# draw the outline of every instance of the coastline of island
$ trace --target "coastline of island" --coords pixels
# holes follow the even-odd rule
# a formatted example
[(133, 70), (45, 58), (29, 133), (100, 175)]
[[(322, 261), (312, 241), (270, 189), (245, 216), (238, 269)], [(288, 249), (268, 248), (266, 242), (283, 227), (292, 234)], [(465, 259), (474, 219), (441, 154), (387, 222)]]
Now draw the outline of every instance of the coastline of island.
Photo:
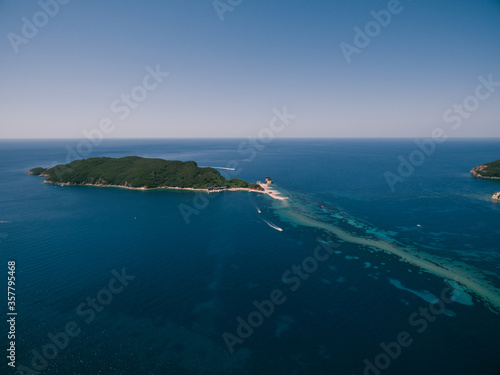
[(285, 197), (281, 195), (281, 193), (273, 189), (270, 184), (263, 184), (258, 182), (258, 184), (265, 190), (261, 193), (269, 195), (272, 198), (278, 200), (286, 200), (290, 198), (286, 197)]
[[(271, 187), (265, 184), (258, 184), (263, 190), (254, 189), (250, 188), (233, 188), (215, 189), (201, 188), (178, 187), (166, 186), (161, 186), (149, 188), (147, 187), (136, 187), (121, 185), (99, 184), (85, 184), (63, 183), (49, 181), (45, 180), (44, 183), (61, 186), (81, 186), (104, 187), (123, 188), (121, 189), (138, 190), (146, 191), (155, 190), (173, 190), (196, 191), (204, 192), (209, 193), (216, 193), (228, 191), (243, 191), (256, 193), (265, 194), (274, 199), (279, 200), (286, 200), (290, 198), (282, 196), (280, 192), (278, 192)], [(33, 174), (28, 171), (28, 174), (35, 175)], [(41, 175), (40, 175), (42, 177), (46, 177)]]
[[(470, 172), (474, 177), (483, 179), (498, 180), (500, 179), (500, 160), (498, 160), (493, 162), (479, 165), (474, 167)], [(495, 201), (500, 201), (500, 192), (494, 192), (491, 199)]]
[(500, 176), (491, 175), (485, 175), (481, 172), (485, 172), (486, 170), (490, 171), (488, 169), (488, 165), (486, 164), (482, 164), (484, 165), (479, 165), (473, 168), (470, 172), (473, 176), (477, 178), (488, 179), (500, 179)]
[[(195, 162), (168, 161), (161, 159), (152, 159), (136, 157), (126, 157), (117, 159), (109, 158), (95, 158), (78, 160), (65, 165), (60, 165), (50, 168), (39, 167), (30, 169), (27, 173), (45, 178), (44, 183), (62, 186), (81, 186), (110, 187), (134, 190), (177, 190), (194, 191), (210, 193), (217, 193), (227, 191), (242, 191), (266, 194), (275, 200), (284, 200), (289, 198), (284, 197), (270, 186), (274, 182), (268, 176), (265, 183), (258, 181), (255, 185), (236, 178), (226, 179), (215, 169), (208, 167), (199, 168)], [(167, 182), (182, 181), (182, 185), (191, 184), (191, 186), (172, 186)]]

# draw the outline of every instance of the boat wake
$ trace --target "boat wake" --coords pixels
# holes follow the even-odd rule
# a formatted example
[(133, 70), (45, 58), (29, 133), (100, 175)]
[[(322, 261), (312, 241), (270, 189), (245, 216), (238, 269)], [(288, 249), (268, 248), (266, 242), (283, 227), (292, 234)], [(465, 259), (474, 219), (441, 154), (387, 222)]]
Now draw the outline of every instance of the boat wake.
[(283, 230), (283, 229), (268, 221), (264, 219), (262, 220), (272, 228), (278, 231), (282, 232)]
[(208, 168), (219, 169), (228, 170), (235, 171), (235, 168), (222, 167), (210, 166), (200, 166), (200, 168)]

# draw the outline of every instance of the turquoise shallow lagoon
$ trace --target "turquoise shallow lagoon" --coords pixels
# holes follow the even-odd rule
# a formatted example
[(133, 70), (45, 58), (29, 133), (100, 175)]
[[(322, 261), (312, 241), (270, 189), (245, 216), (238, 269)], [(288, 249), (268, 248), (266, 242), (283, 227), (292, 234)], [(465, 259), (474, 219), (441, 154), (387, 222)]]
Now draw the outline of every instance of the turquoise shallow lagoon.
[[(115, 188), (65, 187), (42, 184), (43, 179), (25, 174), (29, 168), (67, 162), (68, 148), (76, 149), (78, 140), (0, 141), (0, 245), (5, 271), (8, 260), (16, 260), (17, 302), (16, 365), (45, 374), (378, 374), (500, 374), (500, 316), (495, 301), (500, 298), (500, 204), (490, 200), (491, 193), (500, 190), (500, 182), (474, 179), (468, 173), (473, 166), (500, 158), (499, 140), (450, 140), (438, 146), (431, 156), (391, 192), (383, 173), (398, 170), (398, 155), (408, 156), (416, 147), (412, 140), (274, 140), (255, 152), (241, 152), (241, 140), (105, 140), (88, 155), (116, 157), (132, 155), (194, 161), (203, 166), (227, 167), (231, 159), (237, 163), (237, 172), (223, 172), (253, 182), (270, 176), (289, 201), (279, 202), (266, 196), (237, 191), (207, 195), (181, 191), (135, 191)], [(71, 321), (79, 332), (65, 342), (60, 334)], [(432, 264), (443, 265), (454, 274), (448, 278), (431, 268)], [(187, 222), (178, 208), (185, 205), (196, 209)], [(60, 337), (58, 352), (50, 352), (51, 338)], [(4, 360), (2, 373), (12, 373)], [(423, 261), (412, 262), (408, 254)]]

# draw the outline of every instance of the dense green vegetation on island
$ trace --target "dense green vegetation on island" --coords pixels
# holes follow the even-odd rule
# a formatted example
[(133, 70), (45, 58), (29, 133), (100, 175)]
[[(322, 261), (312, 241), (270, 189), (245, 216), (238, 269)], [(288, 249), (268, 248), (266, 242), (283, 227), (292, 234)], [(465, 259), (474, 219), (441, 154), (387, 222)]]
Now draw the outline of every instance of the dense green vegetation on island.
[(31, 169), (28, 173), (34, 175), (40, 175), (47, 170), (46, 168), (38, 167), (36, 168)]
[(155, 188), (165, 186), (171, 187), (204, 189), (219, 188), (247, 188), (263, 190), (259, 185), (249, 183), (238, 178), (226, 179), (216, 170), (208, 167), (202, 169), (193, 161), (184, 162), (180, 161), (169, 161), (160, 159), (145, 158), (134, 156), (119, 158), (100, 157), (74, 161), (65, 165), (60, 165), (50, 168), (33, 168), (28, 173), (34, 175), (39, 175), (47, 178), (46, 182), (60, 184), (72, 184), (111, 185), (141, 188)]
[(500, 178), (500, 160), (499, 160), (492, 162), (474, 167), (471, 172), (475, 177), (484, 178)]

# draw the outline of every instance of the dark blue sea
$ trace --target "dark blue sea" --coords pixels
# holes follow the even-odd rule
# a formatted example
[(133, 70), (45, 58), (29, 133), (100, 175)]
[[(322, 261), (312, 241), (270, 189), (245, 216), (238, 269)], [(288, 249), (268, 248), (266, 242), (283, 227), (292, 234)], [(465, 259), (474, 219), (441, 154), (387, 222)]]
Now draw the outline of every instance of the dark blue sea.
[[(417, 375), (500, 374), (500, 203), (491, 200), (492, 193), (500, 190), (500, 180), (477, 180), (469, 174), (473, 166), (500, 159), (500, 140), (448, 140), (423, 155), (413, 140), (276, 140), (264, 143), (231, 139), (223, 140), (107, 140), (88, 148), (74, 140), (0, 141), (0, 243), (4, 291), (4, 306), (2, 374), (167, 374), (171, 375), (212, 374)], [(43, 178), (26, 174), (31, 167), (48, 167), (84, 157), (121, 157), (131, 155), (197, 162), (199, 166), (224, 167), (219, 172), (251, 182), (272, 177), (275, 188), (290, 199), (281, 202), (261, 194), (242, 192), (205, 193), (184, 191), (149, 191), (43, 184)], [(8, 261), (15, 261), (15, 368), (9, 366), (7, 294)], [(398, 178), (391, 188), (386, 177)], [(414, 164), (399, 165), (411, 156)]]

